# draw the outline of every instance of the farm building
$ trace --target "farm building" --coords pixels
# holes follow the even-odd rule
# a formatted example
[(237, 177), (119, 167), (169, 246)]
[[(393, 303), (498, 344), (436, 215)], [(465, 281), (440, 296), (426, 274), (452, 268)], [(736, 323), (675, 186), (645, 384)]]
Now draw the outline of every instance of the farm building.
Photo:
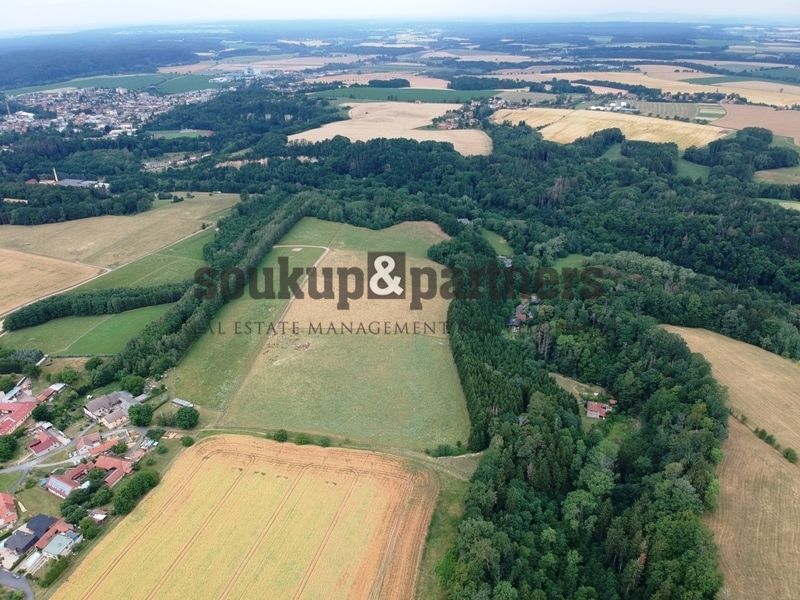
[(133, 469), (133, 462), (120, 458), (104, 455), (100, 455), (96, 460), (94, 464), (94, 468), (99, 468), (107, 471), (103, 481), (109, 486), (107, 487), (112, 488), (126, 475), (131, 473)]
[(608, 404), (593, 401), (589, 401), (586, 406), (587, 413), (587, 417), (597, 419), (605, 419), (608, 413), (612, 411), (613, 407)]
[(43, 431), (38, 431), (31, 442), (27, 446), (30, 451), (36, 456), (40, 456), (55, 448), (60, 447), (61, 443), (59, 439), (54, 435), (45, 430)]
[(91, 465), (85, 464), (81, 464), (64, 472), (62, 475), (52, 475), (48, 477), (45, 486), (47, 490), (56, 496), (62, 499), (66, 498), (71, 492), (80, 487), (89, 471), (91, 470)]
[(0, 435), (8, 435), (14, 433), (30, 416), (36, 406), (36, 402), (10, 402), (6, 403), (0, 403)]

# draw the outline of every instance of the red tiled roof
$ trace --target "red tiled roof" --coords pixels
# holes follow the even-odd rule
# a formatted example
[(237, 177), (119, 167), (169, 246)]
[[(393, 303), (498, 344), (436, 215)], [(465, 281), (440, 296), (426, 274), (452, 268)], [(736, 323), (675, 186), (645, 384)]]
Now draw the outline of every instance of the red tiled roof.
[(17, 520), (18, 516), (13, 496), (11, 494), (4, 492), (0, 492), (0, 525), (4, 526), (13, 523)]
[(89, 452), (92, 456), (96, 456), (100, 455), (105, 452), (110, 450), (119, 443), (117, 439), (109, 439), (99, 445), (94, 447), (89, 450)]
[(33, 441), (27, 447), (35, 454), (42, 454), (54, 447), (59, 445), (58, 440), (54, 437), (46, 432), (40, 430), (36, 435)]
[(36, 398), (36, 403), (39, 404), (43, 403), (50, 399), (53, 395), (57, 394), (55, 390), (51, 388), (47, 388), (39, 394)]
[(72, 526), (67, 523), (62, 519), (59, 519), (46, 531), (35, 545), (36, 548), (40, 550), (44, 548), (58, 533), (63, 533), (71, 530)]
[(34, 402), (13, 402), (11, 403), (4, 403), (0, 404), (0, 413), (3, 413), (0, 417), (0, 435), (8, 435), (15, 432), (30, 416), (33, 410), (38, 405)]
[(95, 462), (95, 467), (110, 471), (104, 479), (105, 483), (110, 487), (114, 487), (125, 475), (131, 473), (133, 469), (133, 465), (130, 461), (123, 459), (104, 455), (100, 455)]

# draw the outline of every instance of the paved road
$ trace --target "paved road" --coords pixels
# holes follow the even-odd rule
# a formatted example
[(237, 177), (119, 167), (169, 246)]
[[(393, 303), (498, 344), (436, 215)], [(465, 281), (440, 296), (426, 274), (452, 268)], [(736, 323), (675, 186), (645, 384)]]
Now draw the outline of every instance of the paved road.
[(0, 569), (0, 584), (4, 586), (22, 591), (25, 595), (27, 600), (34, 600), (34, 593), (27, 579), (23, 577), (16, 578), (9, 572), (4, 569)]

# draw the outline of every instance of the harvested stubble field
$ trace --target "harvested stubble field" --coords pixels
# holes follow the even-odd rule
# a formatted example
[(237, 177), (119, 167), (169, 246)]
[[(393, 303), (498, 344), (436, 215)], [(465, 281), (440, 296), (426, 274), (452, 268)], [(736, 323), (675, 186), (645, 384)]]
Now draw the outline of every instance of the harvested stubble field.
[(800, 144), (800, 112), (788, 110), (779, 110), (766, 106), (757, 106), (730, 104), (725, 106), (727, 114), (722, 118), (715, 121), (713, 125), (735, 129), (741, 129), (745, 127), (763, 127), (771, 130), (775, 135), (788, 137), (794, 139), (796, 144)]
[(0, 316), (39, 297), (48, 295), (70, 287), (102, 273), (103, 269), (84, 264), (0, 248)]
[[(800, 509), (800, 468), (786, 461), (779, 452), (760, 439), (747, 427), (732, 417), (729, 421), (729, 436), (723, 447), (723, 461), (718, 470), (720, 489), (718, 508), (706, 518), (715, 535), (725, 580), (721, 598), (748, 600), (755, 598), (794, 598), (800, 586)], [(706, 330), (669, 326), (665, 328), (683, 337), (692, 351), (701, 353), (710, 362), (715, 379), (728, 388), (730, 409), (737, 415), (745, 414), (750, 428), (763, 428), (774, 435), (782, 446), (800, 448), (800, 365), (758, 348)]]
[(703, 354), (712, 366), (712, 372), (715, 378), (729, 389), (728, 407), (736, 414), (745, 415), (751, 427), (764, 429), (775, 436), (778, 442), (785, 447), (792, 447), (800, 451), (800, 365), (762, 349), (707, 330), (669, 326), (665, 329), (681, 336), (692, 351)]
[(562, 143), (569, 143), (598, 131), (610, 128), (619, 128), (628, 139), (655, 142), (674, 142), (681, 148), (692, 146), (702, 146), (727, 135), (731, 131), (713, 126), (617, 113), (596, 111), (542, 108), (527, 108), (525, 109), (505, 109), (497, 111), (492, 118), (495, 122), (501, 123), (507, 121), (517, 124), (524, 122), (533, 127), (540, 129), (544, 139)]
[[(409, 300), (353, 300), (349, 310), (337, 311), (332, 300), (311, 300), (307, 298), (292, 301), (239, 299), (225, 306), (213, 329), (226, 332), (205, 334), (169, 377), (169, 386), (176, 394), (220, 412), (220, 426), (271, 429), (279, 428), (350, 439), (377, 447), (404, 447), (418, 450), (466, 439), (469, 423), (463, 395), (448, 344), (440, 323), (446, 319), (447, 303), (440, 299), (425, 302), (421, 311), (410, 311)], [(291, 266), (309, 266), (319, 261), (317, 267), (353, 266), (367, 268), (367, 251), (405, 251), (407, 264), (440, 267), (424, 259), (427, 248), (447, 236), (432, 223), (406, 223), (378, 231), (304, 218), (269, 255), (264, 264), (274, 266), (278, 256), (288, 256)], [(358, 323), (405, 323), (412, 332), (414, 322), (439, 323), (437, 330), (416, 334), (357, 333)], [(286, 330), (272, 336), (266, 327), (259, 335), (257, 323), (286, 322)], [(252, 332), (236, 334), (236, 323), (252, 322)], [(342, 332), (341, 323), (356, 325), (356, 333)], [(310, 325), (325, 325), (324, 333), (309, 331)], [(333, 321), (338, 333), (331, 333), (327, 326)]]
[(370, 80), (389, 80), (399, 78), (409, 80), (410, 88), (423, 89), (447, 89), (448, 81), (444, 79), (399, 71), (397, 72), (353, 73), (345, 73), (337, 75), (331, 75), (307, 78), (305, 81), (312, 84), (319, 83), (327, 83), (340, 82), (346, 85), (367, 85)]
[[(622, 84), (646, 86), (674, 94), (687, 93), (713, 93), (738, 94), (746, 98), (749, 102), (784, 107), (800, 103), (800, 86), (794, 86), (777, 82), (749, 81), (741, 81), (722, 84), (706, 85), (684, 81), (678, 81), (668, 78), (672, 76), (661, 69), (638, 72), (587, 72), (536, 73), (524, 70), (507, 69), (497, 72), (496, 76), (511, 77), (523, 80), (541, 82), (555, 78), (568, 80), (611, 81)], [(679, 73), (690, 77), (710, 75), (701, 73), (695, 74)]]
[(53, 598), (164, 598), (379, 598), (404, 599), (413, 597), (426, 534), (438, 493), (438, 483), (430, 472), (393, 457), (359, 451), (297, 446), (238, 436), (211, 437), (186, 451), (175, 461), (162, 482), (109, 536), (103, 537), (58, 590)]
[(240, 199), (236, 194), (221, 194), (212, 196), (198, 193), (196, 197), (174, 204), (167, 201), (157, 202), (151, 210), (131, 216), (103, 216), (58, 223), (30, 226), (13, 226), (3, 225), (0, 229), (0, 247), (29, 253), (54, 257), (100, 267), (115, 268), (161, 249), (198, 231), (203, 222), (212, 222)]
[(432, 103), (372, 102), (370, 103), (350, 103), (349, 119), (330, 123), (318, 128), (290, 136), (289, 140), (295, 142), (316, 142), (330, 139), (338, 135), (346, 137), (352, 141), (366, 141), (379, 138), (403, 138), (421, 141), (451, 142), (456, 150), (464, 155), (491, 154), (492, 145), (491, 140), (485, 132), (471, 129), (449, 130), (420, 129), (431, 125), (433, 119), (461, 106), (457, 104)]

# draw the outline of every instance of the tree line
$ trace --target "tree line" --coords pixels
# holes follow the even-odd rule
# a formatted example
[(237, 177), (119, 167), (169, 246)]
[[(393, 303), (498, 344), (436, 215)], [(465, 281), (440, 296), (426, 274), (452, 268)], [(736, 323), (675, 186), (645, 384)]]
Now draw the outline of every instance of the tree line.
[(55, 319), (72, 316), (88, 316), (119, 313), (143, 307), (176, 302), (186, 291), (191, 284), (187, 282), (136, 288), (114, 288), (87, 292), (62, 294), (43, 299), (26, 306), (7, 316), (4, 321), (4, 328), (10, 331), (41, 324)]

